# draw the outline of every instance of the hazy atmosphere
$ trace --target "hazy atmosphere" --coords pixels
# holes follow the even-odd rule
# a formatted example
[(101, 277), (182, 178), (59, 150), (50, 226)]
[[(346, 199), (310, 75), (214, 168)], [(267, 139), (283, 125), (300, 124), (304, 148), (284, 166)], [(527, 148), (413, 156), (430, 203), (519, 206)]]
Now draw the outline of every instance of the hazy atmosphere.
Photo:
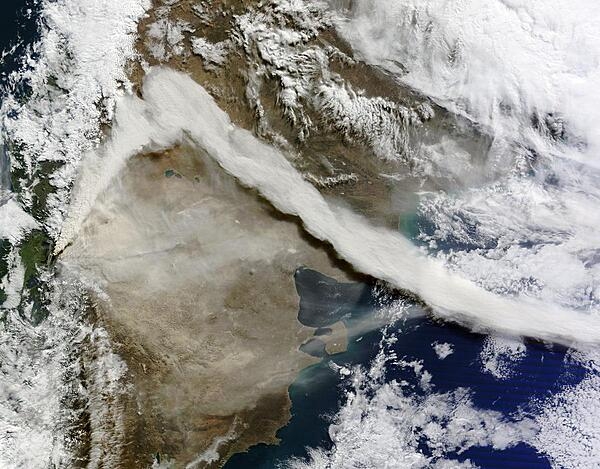
[(595, 124), (600, 107), (600, 7), (589, 0), (422, 0), (12, 0), (4, 6), (0, 84), (0, 468), (224, 468), (228, 469), (531, 468), (600, 468), (600, 244), (600, 133)]

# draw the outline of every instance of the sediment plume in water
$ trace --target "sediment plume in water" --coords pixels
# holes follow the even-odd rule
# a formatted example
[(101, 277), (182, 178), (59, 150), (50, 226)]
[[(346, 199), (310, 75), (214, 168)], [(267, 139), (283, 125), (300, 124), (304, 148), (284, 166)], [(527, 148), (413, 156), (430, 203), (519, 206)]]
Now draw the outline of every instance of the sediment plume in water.
[(281, 212), (299, 217), (308, 232), (319, 239), (330, 243), (341, 257), (351, 263), (357, 270), (418, 294), (438, 316), (467, 325), (477, 330), (494, 330), (514, 335), (522, 335), (569, 345), (597, 343), (600, 339), (600, 319), (532, 299), (514, 299), (500, 297), (447, 270), (439, 263), (425, 256), (407, 239), (395, 232), (371, 226), (355, 214), (327, 203), (318, 190), (303, 179), (281, 152), (260, 141), (249, 132), (235, 127), (206, 91), (186, 75), (163, 68), (153, 68), (144, 80), (143, 100), (133, 96), (123, 98), (118, 104), (112, 137), (99, 152), (89, 155), (76, 188), (70, 214), (56, 247), (58, 253), (73, 239), (98, 196), (115, 174), (119, 172), (129, 157), (144, 148), (167, 148), (181, 142), (184, 137), (203, 150), (244, 185), (256, 189)]
[[(302, 230), (295, 218), (282, 216), (252, 190), (244, 189), (202, 151), (182, 144), (168, 151), (138, 155), (130, 159), (97, 200), (71, 245), (61, 255), (60, 265), (65, 276), (72, 272), (87, 283), (100, 319), (114, 340), (116, 350), (127, 366), (128, 391), (118, 398), (123, 407), (122, 430), (126, 443), (122, 446), (119, 467), (139, 467), (134, 461), (149, 461), (158, 452), (162, 460), (173, 460), (176, 468), (192, 460), (192, 467), (216, 467), (230, 455), (259, 443), (276, 443), (275, 432), (289, 420), (288, 388), (300, 370), (316, 361), (307, 354), (312, 351), (310, 338), (315, 328), (298, 321), (298, 301), (293, 274), (304, 264), (346, 282), (351, 271)], [(344, 351), (346, 331), (334, 317), (331, 334), (321, 340), (324, 350)]]

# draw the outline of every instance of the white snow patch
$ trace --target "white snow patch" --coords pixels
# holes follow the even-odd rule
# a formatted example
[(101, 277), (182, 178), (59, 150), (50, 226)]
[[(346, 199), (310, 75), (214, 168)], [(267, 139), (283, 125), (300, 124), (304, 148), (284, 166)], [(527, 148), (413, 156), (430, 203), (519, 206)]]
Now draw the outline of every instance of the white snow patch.
[(334, 187), (340, 185), (349, 184), (357, 182), (359, 178), (355, 173), (346, 174), (344, 173), (338, 174), (334, 176), (322, 177), (324, 176), (316, 176), (309, 172), (304, 174), (304, 178), (316, 186), (322, 188), (327, 188)]
[(235, 18), (236, 29), (233, 34), (236, 43), (245, 50), (251, 70), (252, 78), (248, 86), (247, 95), (251, 105), (257, 108), (262, 120), (264, 111), (260, 102), (259, 91), (265, 77), (272, 77), (278, 80), (277, 102), (282, 109), (284, 115), (298, 130), (298, 135), (301, 140), (305, 138), (313, 127), (313, 123), (304, 109), (315, 94), (317, 84), (330, 78), (327, 55), (323, 48), (307, 44), (328, 24), (322, 6), (313, 2), (277, 1), (263, 12), (251, 11)]
[(227, 40), (216, 43), (212, 43), (201, 37), (195, 37), (191, 39), (192, 45), (192, 49), (193, 53), (199, 55), (205, 62), (204, 67), (208, 69), (213, 69), (221, 66), (225, 64), (231, 45), (231, 41)]
[[(250, 69), (247, 96), (251, 106), (256, 108), (260, 128), (268, 128), (268, 123), (260, 98), (260, 90), (266, 78), (277, 80), (277, 103), (286, 119), (296, 128), (301, 141), (307, 138), (312, 131), (325, 127), (330, 127), (338, 131), (349, 141), (357, 141), (371, 147), (374, 154), (383, 159), (399, 161), (420, 169), (422, 156), (431, 161), (433, 155), (421, 148), (417, 151), (409, 151), (408, 127), (418, 125), (433, 116), (433, 108), (427, 104), (416, 105), (416, 111), (381, 97), (367, 97), (354, 90), (329, 64), (333, 61), (352, 63), (352, 59), (334, 46), (314, 44), (314, 40), (319, 32), (330, 25), (329, 13), (325, 10), (323, 2), (307, 1), (280, 1), (236, 17), (233, 35), (236, 44), (244, 49)], [(314, 122), (309, 115), (308, 109), (317, 113), (321, 118)]]
[(280, 152), (260, 141), (247, 131), (235, 127), (203, 88), (186, 75), (162, 68), (156, 68), (149, 71), (144, 84), (144, 101), (132, 95), (120, 100), (111, 140), (96, 153), (91, 153), (75, 189), (73, 203), (63, 232), (56, 246), (57, 252), (64, 248), (76, 234), (99, 194), (105, 189), (114, 175), (120, 171), (128, 158), (143, 148), (164, 148), (179, 142), (185, 136), (207, 151), (226, 171), (238, 178), (242, 184), (255, 188), (279, 210), (299, 217), (308, 231), (317, 238), (329, 241), (339, 254), (361, 271), (418, 294), (439, 316), (465, 324), (477, 329), (485, 328), (499, 331), (505, 334), (530, 336), (577, 346), (579, 342), (596, 343), (600, 342), (600, 319), (596, 316), (577, 312), (528, 298), (515, 300), (494, 295), (460, 276), (452, 274), (436, 261), (423, 255), (410, 241), (395, 232), (371, 226), (356, 214), (329, 205), (318, 191), (301, 176)]
[(8, 310), (18, 307), (21, 301), (21, 294), (23, 287), (25, 273), (25, 269), (18, 251), (17, 249), (12, 249), (6, 259), (7, 267), (7, 273), (0, 283), (0, 287), (7, 297), (1, 306), (1, 309)]
[[(24, 168), (30, 177), (40, 161), (60, 161), (66, 164), (51, 180), (59, 189), (46, 224), (51, 234), (56, 237), (60, 229), (63, 210), (69, 198), (68, 186), (74, 179), (81, 156), (96, 146), (101, 138), (100, 124), (111, 120), (115, 97), (126, 82), (125, 64), (134, 54), (133, 44), (138, 20), (149, 5), (149, 0), (59, 0), (43, 2), (41, 6), (41, 39), (33, 46), (22, 70), (11, 77), (11, 81), (28, 81), (32, 92), (24, 104), (9, 96), (3, 101), (1, 110), (2, 124), (7, 137), (19, 147), (19, 155), (11, 154), (11, 165)], [(21, 195), (26, 200), (31, 200), (31, 195), (26, 187)]]
[[(422, 202), (421, 213), (433, 226), (432, 232), (422, 235), (433, 250), (444, 249), (438, 256), (447, 265), (487, 289), (503, 295), (526, 295), (579, 310), (600, 313), (600, 256), (597, 246), (597, 231), (600, 221), (597, 201), (600, 197), (600, 132), (596, 124), (600, 119), (600, 94), (597, 87), (600, 77), (600, 5), (588, 0), (459, 0), (368, 0), (352, 2), (329, 0), (331, 4), (347, 16), (336, 23), (339, 30), (365, 60), (387, 69), (401, 81), (486, 128), (495, 137), (489, 158), (489, 174), (504, 174), (499, 180), (464, 192), (428, 194)], [(455, 159), (455, 153), (445, 150), (446, 159)]]
[(408, 144), (408, 126), (420, 124), (420, 119), (414, 111), (381, 97), (370, 98), (356, 94), (351, 88), (346, 88), (332, 84), (320, 86), (318, 90), (317, 106), (319, 110), (332, 126), (348, 139), (357, 138), (361, 141), (368, 142), (377, 156), (384, 159), (392, 159), (396, 158), (411, 161), (411, 155)]
[(205, 463), (209, 464), (218, 461), (220, 456), (218, 451), (221, 445), (235, 439), (237, 435), (235, 428), (239, 423), (237, 419), (235, 419), (228, 432), (224, 435), (214, 438), (209, 447), (204, 452), (199, 455), (191, 462), (186, 465), (185, 469), (196, 469), (201, 463)]
[[(2, 378), (0, 389), (0, 467), (25, 467), (35, 469), (45, 469), (49, 467), (70, 467), (74, 463), (67, 438), (72, 425), (77, 416), (66, 404), (80, 392), (79, 363), (72, 352), (83, 344), (87, 331), (75, 318), (80, 312), (79, 293), (74, 290), (72, 285), (54, 283), (54, 294), (50, 302), (51, 315), (39, 325), (34, 326), (14, 309), (5, 310), (6, 317), (0, 324), (0, 371)], [(42, 280), (46, 282), (52, 282), (47, 274)]]
[(534, 113), (560, 112), (566, 114), (569, 125), (578, 133), (586, 135), (596, 148), (593, 153), (597, 155), (600, 133), (594, 124), (600, 115), (600, 95), (595, 90), (600, 77), (600, 36), (597, 25), (600, 20), (600, 5), (588, 0), (491, 0), (484, 3), (477, 0), (408, 0), (400, 2), (393, 0), (364, 0), (352, 3), (348, 20), (337, 24), (343, 35), (367, 61), (383, 66), (398, 74), (402, 81), (493, 128), (495, 134), (519, 133), (518, 123), (528, 123)]
[[(26, 83), (30, 89), (26, 96), (8, 96), (3, 100), (0, 115), (4, 140), (7, 144), (11, 168), (24, 171), (19, 194), (23, 207), (11, 199), (0, 207), (0, 235), (16, 243), (25, 231), (41, 227), (26, 213), (33, 201), (32, 185), (45, 176), (58, 191), (48, 196), (47, 218), (40, 222), (53, 238), (58, 238), (70, 192), (82, 155), (96, 147), (102, 139), (101, 125), (111, 122), (116, 95), (129, 88), (125, 68), (127, 61), (134, 56), (133, 44), (139, 18), (150, 5), (150, 0), (45, 0), (40, 2), (40, 40), (31, 46), (20, 70), (10, 76), (11, 85)], [(25, 467), (29, 468), (72, 467), (78, 463), (73, 452), (81, 438), (80, 418), (84, 399), (90, 414), (92, 445), (89, 467), (115, 467), (110, 458), (118, 455), (122, 429), (118, 428), (119, 409), (112, 406), (109, 395), (126, 388), (114, 381), (122, 368), (100, 335), (83, 321), (84, 298), (79, 284), (73, 281), (59, 281), (42, 268), (38, 273), (49, 315), (38, 324), (33, 324), (32, 303), (22, 304), (24, 268), (17, 248), (13, 246), (8, 262), (9, 272), (2, 282), (2, 288), (8, 296), (2, 307), (3, 319), (0, 324), (0, 372), (2, 379), (0, 390), (0, 467)], [(81, 382), (81, 354), (95, 348), (91, 362), (86, 364), (86, 383)], [(54, 172), (39, 174), (43, 162), (60, 163)], [(22, 314), (15, 309), (22, 305)], [(115, 432), (110, 435), (109, 424)]]
[(125, 382), (127, 367), (124, 361), (113, 350), (112, 344), (108, 333), (104, 328), (96, 327), (88, 332), (87, 338), (90, 343), (85, 345), (92, 350), (92, 357), (87, 364), (88, 386), (90, 391), (87, 397), (90, 423), (90, 434), (89, 469), (100, 469), (106, 467), (118, 467), (122, 462), (120, 458), (126, 436), (123, 415), (122, 399), (132, 390)]
[(175, 56), (183, 55), (185, 49), (183, 43), (185, 36), (185, 32), (193, 32), (194, 30), (189, 23), (180, 20), (174, 21), (167, 18), (160, 18), (148, 26), (146, 46), (154, 58), (160, 61), (166, 61)]

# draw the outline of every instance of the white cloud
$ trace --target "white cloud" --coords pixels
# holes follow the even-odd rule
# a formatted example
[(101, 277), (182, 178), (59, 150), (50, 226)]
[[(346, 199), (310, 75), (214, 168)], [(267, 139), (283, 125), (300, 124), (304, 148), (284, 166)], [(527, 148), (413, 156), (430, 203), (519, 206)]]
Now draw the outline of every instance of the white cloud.
[(504, 380), (512, 376), (515, 372), (515, 368), (518, 364), (526, 355), (526, 347), (524, 343), (516, 339), (490, 335), (485, 340), (480, 353), (480, 358), (482, 371), (490, 374), (497, 379)]
[[(106, 335), (84, 325), (82, 296), (76, 282), (58, 282), (41, 265), (38, 272), (39, 281), (48, 287), (44, 297), (49, 316), (37, 325), (31, 316), (33, 304), (25, 302), (22, 313), (15, 309), (21, 304), (25, 268), (17, 248), (13, 248), (8, 257), (9, 272), (0, 285), (8, 296), (2, 307), (3, 320), (0, 325), (0, 372), (2, 379), (0, 390), (0, 466), (29, 468), (70, 467), (76, 464), (71, 453), (77, 435), (76, 426), (82, 417), (75, 408), (74, 400), (95, 397), (85, 402), (90, 415), (92, 452), (89, 467), (111, 466), (111, 453), (117, 456), (119, 448), (116, 440), (104, 441), (104, 426), (118, 421), (119, 408), (110, 400), (125, 389), (119, 381), (123, 367), (112, 351)], [(4, 131), (3, 140), (12, 143), (11, 168), (23, 170), (31, 179), (42, 162), (63, 162), (63, 166), (51, 174), (43, 174), (58, 190), (49, 196), (47, 207), (49, 213), (43, 224), (52, 237), (58, 237), (70, 192), (82, 155), (98, 145), (102, 137), (102, 125), (110, 122), (116, 98), (127, 85), (125, 65), (134, 54), (133, 46), (138, 20), (149, 5), (149, 0), (44, 0), (39, 2), (40, 22), (39, 40), (31, 46), (21, 69), (11, 76), (11, 84), (26, 82), (30, 88), (26, 96), (8, 96), (3, 100), (0, 115)], [(0, 235), (16, 244), (26, 231), (40, 227), (24, 210), (30, 208), (34, 196), (27, 186), (19, 194), (22, 205), (11, 198), (0, 207)], [(86, 384), (81, 383), (81, 350), (96, 352), (94, 364), (86, 363)]]
[(575, 363), (587, 369), (586, 377), (578, 384), (573, 386), (567, 386), (560, 392), (547, 399), (540, 405), (539, 414), (536, 419), (541, 430), (531, 442), (540, 452), (544, 453), (549, 457), (555, 468), (561, 468), (584, 469), (596, 467), (600, 461), (600, 356), (596, 353), (583, 353), (575, 355)]
[[(0, 115), (8, 138), (19, 150), (21, 162), (13, 154), (11, 164), (32, 173), (39, 162), (46, 161), (61, 161), (66, 164), (54, 174), (48, 175), (52, 184), (59, 188), (51, 197), (49, 205), (50, 214), (45, 222), (51, 234), (57, 236), (60, 229), (64, 209), (69, 197), (68, 185), (73, 182), (82, 155), (96, 146), (102, 138), (101, 125), (110, 121), (116, 97), (120, 92), (121, 84), (128, 82), (124, 66), (134, 54), (133, 46), (138, 19), (149, 5), (149, 0), (59, 0), (41, 2), (41, 37), (25, 59), (26, 66), (12, 76), (11, 81), (27, 80), (32, 90), (24, 104), (12, 95), (3, 101)], [(23, 190), (20, 196), (30, 204), (32, 195)]]
[(492, 294), (461, 277), (448, 272), (441, 264), (425, 256), (407, 239), (393, 231), (371, 226), (360, 217), (346, 210), (329, 205), (317, 190), (302, 177), (279, 151), (260, 141), (249, 132), (233, 126), (228, 117), (201, 86), (184, 74), (162, 68), (156, 68), (148, 72), (143, 90), (145, 102), (134, 96), (124, 97), (119, 104), (112, 139), (103, 147), (89, 154), (74, 190), (70, 214), (56, 247), (58, 253), (77, 232), (99, 193), (104, 190), (130, 156), (145, 148), (163, 148), (172, 146), (186, 136), (203, 148), (227, 171), (245, 185), (255, 188), (282, 212), (299, 216), (307, 230), (317, 238), (329, 241), (339, 254), (361, 271), (416, 293), (431, 306), (436, 314), (478, 329), (485, 328), (508, 334), (529, 336), (571, 344), (575, 342), (595, 342), (600, 340), (600, 318), (531, 299), (516, 300)]
[(16, 244), (22, 237), (26, 233), (31, 230), (40, 227), (36, 221), (32, 216), (25, 212), (18, 202), (14, 198), (10, 198), (0, 205), (0, 238), (7, 239)]
[(436, 341), (432, 345), (436, 354), (440, 360), (443, 360), (453, 353), (454, 353), (454, 348), (452, 344), (448, 343), (440, 343)]
[[(535, 432), (535, 424), (530, 420), (512, 421), (498, 412), (476, 408), (473, 404), (468, 389), (460, 388), (444, 393), (434, 392), (429, 385), (422, 386), (423, 376), (428, 372), (416, 362), (403, 362), (402, 366), (412, 365), (417, 387), (406, 382), (389, 381), (385, 379), (385, 370), (389, 370), (395, 360), (393, 352), (385, 347), (385, 339), (380, 352), (368, 371), (356, 366), (347, 382), (348, 386), (343, 403), (329, 428), (329, 434), (333, 444), (332, 449), (310, 448), (308, 460), (292, 460), (287, 465), (293, 469), (382, 468), (467, 468), (476, 467), (469, 461), (459, 462), (449, 454), (460, 454), (469, 448), (487, 446), (501, 451), (531, 437)], [(424, 445), (428, 449), (424, 454), (420, 445)]]
[[(348, 17), (338, 23), (338, 29), (364, 59), (391, 72), (402, 82), (422, 92), (456, 112), (466, 115), (495, 138), (486, 157), (488, 182), (468, 190), (429, 194), (423, 198), (419, 213), (432, 228), (421, 237), (434, 250), (442, 249), (440, 260), (488, 290), (504, 295), (526, 295), (596, 314), (600, 313), (600, 258), (597, 247), (597, 228), (600, 223), (597, 201), (600, 196), (600, 132), (595, 124), (600, 118), (600, 94), (596, 91), (600, 76), (600, 43), (596, 26), (600, 20), (600, 6), (591, 0), (493, 0), (482, 3), (476, 0), (411, 0), (400, 2), (392, 0), (369, 0), (353, 3), (349, 11), (344, 10), (349, 3), (331, 0), (331, 4), (346, 12)], [(456, 153), (447, 148), (444, 152), (446, 160), (456, 160)]]

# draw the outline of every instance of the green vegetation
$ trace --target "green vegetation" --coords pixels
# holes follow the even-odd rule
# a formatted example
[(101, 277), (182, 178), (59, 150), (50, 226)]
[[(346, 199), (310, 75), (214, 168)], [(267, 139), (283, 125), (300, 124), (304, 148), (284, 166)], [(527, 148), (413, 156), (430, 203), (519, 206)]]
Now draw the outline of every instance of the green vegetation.
[(51, 251), (49, 239), (46, 234), (38, 230), (33, 230), (25, 239), (21, 244), (19, 248), (19, 253), (25, 270), (24, 275), (24, 286), (21, 304), (21, 309), (31, 301), (33, 304), (32, 317), (35, 323), (38, 323), (47, 316), (42, 293), (42, 285), (39, 280), (40, 269), (49, 261)]
[[(17, 249), (25, 270), (23, 287), (19, 311), (24, 314), (26, 306), (32, 305), (31, 318), (34, 323), (38, 323), (46, 317), (47, 313), (44, 300), (43, 287), (40, 278), (41, 269), (49, 262), (51, 251), (51, 242), (47, 234), (40, 230), (34, 230), (25, 237), (18, 245), (14, 246), (7, 240), (0, 242), (0, 278), (4, 277), (8, 272), (7, 257), (11, 249)], [(50, 161), (37, 162), (32, 171), (28, 171), (24, 161), (23, 154), (25, 150), (25, 143), (18, 141), (8, 141), (7, 147), (12, 163), (10, 172), (12, 189), (18, 196), (21, 203), (26, 202), (23, 198), (23, 194), (27, 193), (31, 195), (27, 209), (36, 220), (41, 222), (48, 216), (46, 211), (48, 196), (56, 190), (50, 183), (49, 176), (61, 166), (63, 162)], [(0, 291), (0, 304), (6, 299), (6, 292)]]
[(8, 271), (7, 258), (10, 252), (11, 248), (11, 244), (8, 240), (4, 239), (0, 239), (0, 280), (6, 275)]
[[(11, 184), (13, 192), (20, 194), (23, 188), (23, 181), (27, 179), (27, 175), (26, 171), (24, 167), (19, 167), (13, 164), (12, 163), (10, 170)], [(22, 161), (23, 159), (21, 155), (22, 153), (22, 146), (18, 145), (13, 142), (8, 142), (7, 144), (8, 152), (11, 156), (11, 161)]]
[(37, 275), (39, 266), (45, 265), (49, 255), (50, 249), (48, 238), (44, 233), (38, 230), (33, 230), (20, 245), (20, 253), (23, 264), (25, 268), (25, 282), (26, 286), (31, 279)]
[[(7, 258), (11, 248), (11, 243), (7, 240), (0, 240), (0, 279), (4, 278), (7, 274), (8, 270)], [(0, 305), (6, 300), (7, 296), (5, 292), (0, 287)]]
[(56, 190), (55, 187), (50, 184), (48, 175), (52, 174), (55, 171), (64, 163), (60, 162), (41, 162), (37, 171), (38, 177), (33, 186), (33, 192), (31, 212), (32, 216), (38, 220), (42, 220), (45, 216), (46, 204), (48, 195)]

